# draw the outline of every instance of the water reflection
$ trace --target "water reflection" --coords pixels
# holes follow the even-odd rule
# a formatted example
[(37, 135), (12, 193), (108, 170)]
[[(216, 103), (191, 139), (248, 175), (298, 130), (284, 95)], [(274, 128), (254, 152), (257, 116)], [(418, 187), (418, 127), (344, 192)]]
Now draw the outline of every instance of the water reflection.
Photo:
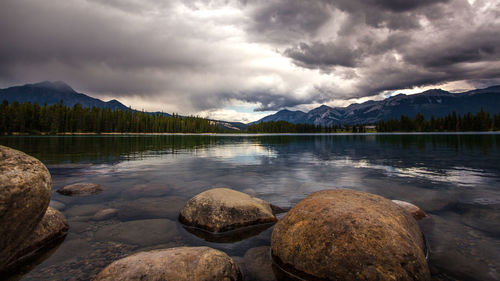
[[(85, 181), (99, 183), (106, 188), (102, 194), (89, 197), (64, 197), (54, 192), (52, 198), (70, 221), (70, 235), (54, 254), (24, 276), (23, 280), (67, 279), (88, 280), (111, 260), (142, 250), (187, 245), (205, 245), (225, 251), (235, 259), (245, 271), (248, 280), (273, 280), (270, 269), (257, 277), (251, 270), (255, 266), (251, 260), (266, 261), (265, 256), (256, 256), (268, 247), (272, 227), (243, 240), (212, 241), (195, 236), (184, 229), (176, 220), (180, 207), (192, 196), (209, 188), (225, 186), (254, 195), (282, 207), (290, 207), (314, 191), (330, 188), (351, 188), (411, 202), (420, 206), (432, 217), (422, 225), (430, 244), (431, 252), (430, 265), (435, 276), (444, 274), (460, 280), (498, 280), (499, 260), (500, 222), (500, 135), (493, 134), (475, 135), (448, 134), (444, 135), (309, 135), (219, 136), (209, 135), (54, 137), (0, 137), (0, 144), (16, 148), (39, 158), (48, 166), (53, 178), (54, 190), (67, 184)], [(104, 220), (92, 219), (96, 212), (103, 209), (117, 209), (117, 215)], [(123, 233), (119, 240), (106, 234), (109, 229)], [(151, 229), (149, 234), (138, 235), (141, 231), (136, 226)], [(163, 231), (161, 225), (175, 226), (175, 231)]]

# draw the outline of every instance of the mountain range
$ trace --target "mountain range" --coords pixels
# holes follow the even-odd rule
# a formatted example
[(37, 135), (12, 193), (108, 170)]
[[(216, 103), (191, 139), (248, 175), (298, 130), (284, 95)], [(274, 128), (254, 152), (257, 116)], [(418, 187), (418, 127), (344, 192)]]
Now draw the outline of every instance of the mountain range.
[(292, 111), (284, 109), (250, 124), (256, 123), (274, 121), (285, 121), (297, 124), (301, 123), (306, 124), (312, 124), (325, 126), (338, 125), (372, 124), (381, 120), (398, 119), (403, 115), (414, 118), (417, 113), (423, 114), (425, 118), (436, 117), (442, 117), (454, 111), (458, 114), (477, 113), (482, 109), (493, 114), (500, 112), (500, 85), (483, 89), (479, 89), (460, 93), (453, 93), (439, 89), (433, 89), (417, 94), (410, 95), (400, 94), (378, 101), (369, 101), (359, 104), (355, 103), (345, 107), (331, 107), (323, 105), (308, 112), (296, 111)]
[[(359, 104), (355, 103), (345, 107), (331, 107), (323, 105), (308, 112), (284, 110), (279, 111), (249, 124), (272, 121), (285, 121), (296, 124), (302, 123), (327, 126), (336, 125), (371, 124), (381, 120), (399, 119), (402, 114), (413, 118), (417, 113), (421, 113), (427, 118), (444, 116), (454, 111), (459, 114), (476, 113), (482, 109), (493, 114), (500, 112), (500, 85), (459, 93), (453, 93), (438, 89), (433, 89), (417, 94), (409, 95), (401, 94), (378, 101), (369, 101)], [(46, 81), (38, 83), (12, 87), (0, 90), (0, 102), (6, 99), (10, 103), (14, 101), (23, 102), (29, 102), (49, 105), (58, 103), (62, 100), (65, 105), (70, 107), (76, 104), (80, 104), (84, 107), (94, 107), (125, 110), (133, 110), (116, 100), (104, 101), (77, 92), (64, 82), (52, 82)], [(232, 130), (244, 130), (248, 124), (216, 120), (211, 120), (218, 123), (221, 127)], [(152, 112), (157, 114), (170, 115), (166, 113)]]
[[(91, 97), (85, 94), (76, 92), (75, 90), (65, 83), (61, 81), (52, 82), (47, 81), (37, 83), (11, 87), (3, 89), (0, 89), (0, 102), (6, 100), (10, 103), (16, 101), (21, 103), (24, 102), (38, 103), (40, 105), (46, 104), (49, 105), (56, 104), (62, 101), (64, 105), (71, 107), (77, 104), (79, 104), (86, 108), (90, 107), (107, 108), (114, 110), (135, 110), (126, 106), (114, 99), (106, 102), (96, 98)], [(221, 127), (230, 130), (238, 131), (246, 129), (246, 124), (238, 122), (231, 122), (215, 120), (210, 120), (218, 123), (217, 124)], [(170, 114), (161, 112), (148, 112), (152, 114), (160, 114), (166, 116), (170, 116)]]

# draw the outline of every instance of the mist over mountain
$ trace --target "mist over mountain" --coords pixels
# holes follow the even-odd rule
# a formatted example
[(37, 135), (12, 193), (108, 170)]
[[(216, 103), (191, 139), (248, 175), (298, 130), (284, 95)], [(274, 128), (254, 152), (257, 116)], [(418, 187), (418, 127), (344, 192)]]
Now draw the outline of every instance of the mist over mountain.
[(439, 89), (429, 90), (418, 94), (410, 95), (401, 94), (379, 101), (369, 101), (359, 104), (352, 104), (346, 107), (331, 107), (323, 105), (308, 112), (284, 110), (279, 111), (276, 113), (265, 117), (253, 123), (267, 122), (272, 121), (285, 121), (296, 124), (301, 123), (327, 126), (334, 125), (342, 125), (365, 124), (374, 123), (381, 120), (399, 119), (402, 114), (413, 118), (418, 113), (423, 114), (426, 118), (435, 117), (442, 117), (454, 111), (459, 114), (474, 113), (478, 112), (483, 108), (485, 112), (496, 113), (500, 112), (500, 86), (493, 86), (484, 89), (480, 89), (459, 93), (452, 93)]

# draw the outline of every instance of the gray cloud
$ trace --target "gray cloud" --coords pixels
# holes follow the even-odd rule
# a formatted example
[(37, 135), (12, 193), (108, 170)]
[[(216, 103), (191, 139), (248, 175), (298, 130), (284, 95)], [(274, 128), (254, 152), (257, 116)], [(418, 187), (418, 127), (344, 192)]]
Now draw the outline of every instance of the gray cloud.
[(492, 0), (478, 0), (472, 5), (466, 0), (245, 0), (165, 1), (141, 0), (112, 1), (96, 0), (48, 0), (43, 2), (26, 0), (4, 0), (0, 12), (0, 32), (2, 39), (0, 46), (0, 87), (44, 80), (64, 80), (78, 90), (95, 96), (123, 99), (151, 109), (191, 113), (222, 108), (237, 102), (252, 103), (258, 110), (273, 110), (376, 95), (385, 91), (434, 85), (463, 80), (473, 85), (490, 85), (498, 82), (500, 75), (500, 21), (500, 4)]
[(289, 43), (296, 39), (313, 36), (318, 30), (322, 26), (331, 18), (331, 14), (326, 3), (319, 1), (290, 0), (288, 1), (256, 1), (257, 3), (254, 7), (247, 2), (248, 9), (252, 17), (252, 21), (249, 27), (250, 35), (259, 40), (280, 43)]
[(295, 47), (286, 49), (284, 53), (300, 65), (306, 67), (310, 67), (321, 68), (325, 66), (333, 66), (337, 65), (349, 67), (354, 67), (358, 58), (360, 58), (361, 50), (354, 49), (346, 43), (340, 43), (330, 42), (326, 43), (318, 42), (312, 42), (311, 44), (301, 43)]

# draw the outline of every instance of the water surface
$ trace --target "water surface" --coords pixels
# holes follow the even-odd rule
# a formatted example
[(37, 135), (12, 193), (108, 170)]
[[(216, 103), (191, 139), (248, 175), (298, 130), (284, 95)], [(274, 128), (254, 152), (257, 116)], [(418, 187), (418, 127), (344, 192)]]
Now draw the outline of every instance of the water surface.
[[(500, 256), (500, 134), (444, 134), (360, 135), (346, 134), (342, 135), (172, 135), (45, 137), (0, 137), (0, 144), (16, 148), (40, 159), (50, 170), (53, 180), (53, 204), (63, 212), (70, 224), (69, 234), (59, 247), (29, 267), (18, 278), (24, 280), (89, 280), (111, 261), (139, 251), (186, 245), (205, 245), (222, 250), (234, 258), (243, 270), (246, 280), (274, 280), (270, 265), (265, 267), (272, 228), (256, 231), (252, 237), (214, 241), (201, 238), (187, 231), (177, 221), (178, 211), (185, 201), (200, 192), (215, 187), (228, 187), (252, 194), (282, 207), (291, 207), (314, 191), (335, 188), (346, 188), (364, 191), (417, 204), (431, 216), (420, 223), (428, 240), (431, 252), (429, 263), (435, 280), (499, 280)], [(91, 197), (66, 197), (55, 192), (59, 187), (78, 182), (94, 182), (104, 186), (105, 192)], [(117, 216), (104, 220), (94, 220), (93, 216), (98, 211), (107, 208), (118, 209)]]

